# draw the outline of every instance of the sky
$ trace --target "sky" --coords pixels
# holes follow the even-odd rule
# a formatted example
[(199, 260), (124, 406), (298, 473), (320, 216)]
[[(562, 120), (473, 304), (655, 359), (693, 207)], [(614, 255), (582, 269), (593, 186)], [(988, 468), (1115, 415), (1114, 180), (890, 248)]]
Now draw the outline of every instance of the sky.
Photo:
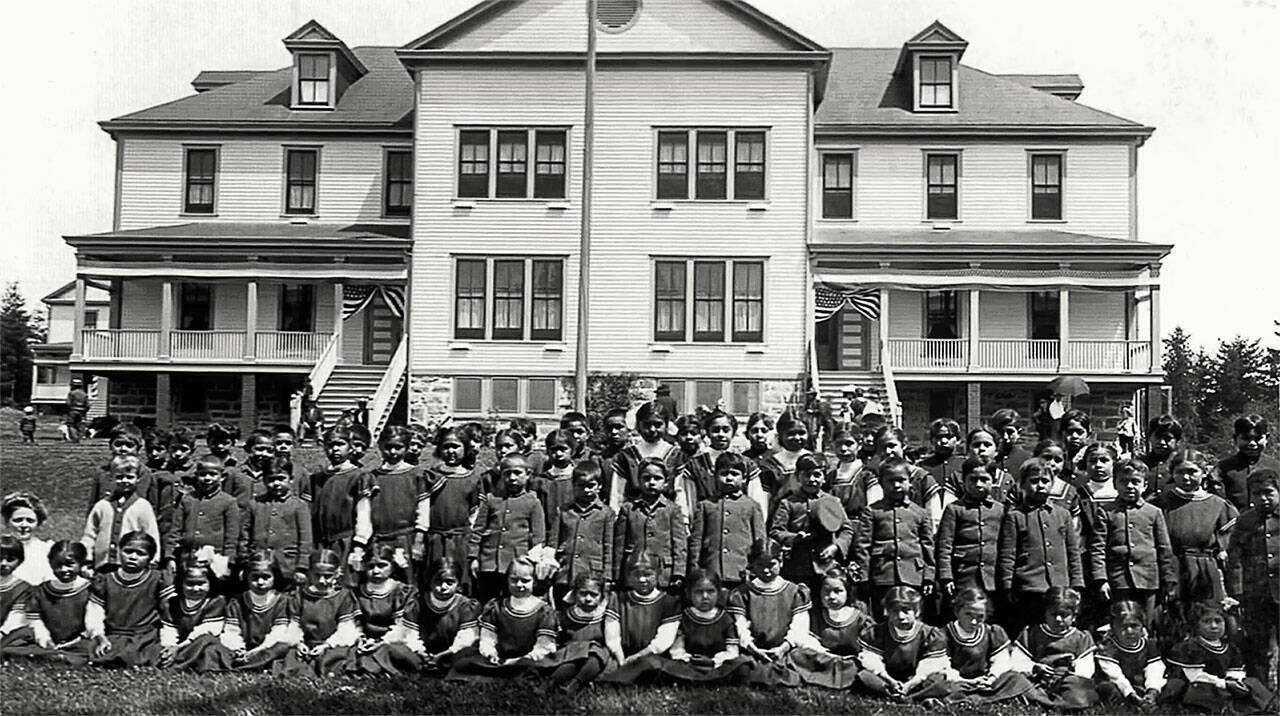
[[(1280, 231), (1267, 217), (1280, 198), (1280, 72), (1272, 44), (1280, 34), (1280, 0), (1074, 0), (1070, 3), (1035, 0), (754, 0), (753, 5), (826, 47), (896, 47), (937, 18), (970, 42), (962, 62), (992, 73), (1077, 73), (1085, 80), (1080, 102), (1158, 128), (1139, 153), (1139, 239), (1176, 245), (1162, 272), (1162, 326), (1166, 333), (1179, 324), (1201, 345), (1240, 335), (1280, 347), (1273, 321), (1280, 318)], [(0, 216), (4, 219), (0, 281), (17, 281), (31, 302), (73, 278), (75, 257), (60, 237), (111, 230), (115, 146), (97, 122), (193, 93), (189, 82), (202, 69), (270, 69), (286, 66), (290, 59), (280, 40), (309, 19), (318, 20), (350, 45), (402, 45), (473, 5), (469, 0), (46, 0), (7, 6), (6, 39), (0, 46), (0, 91), (5, 107), (0, 119)]]

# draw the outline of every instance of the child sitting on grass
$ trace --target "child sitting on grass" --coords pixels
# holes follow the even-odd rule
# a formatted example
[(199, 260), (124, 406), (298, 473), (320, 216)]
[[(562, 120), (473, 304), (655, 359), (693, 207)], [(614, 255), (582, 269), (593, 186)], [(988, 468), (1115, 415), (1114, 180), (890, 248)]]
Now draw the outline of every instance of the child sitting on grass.
[[(447, 678), (453, 680), (472, 680), (489, 681), (506, 679), (526, 673), (556, 649), (557, 621), (555, 610), (545, 601), (534, 595), (535, 564), (528, 556), (521, 556), (512, 560), (506, 570), (506, 597), (494, 599), (484, 606), (479, 619), (479, 638), (477, 646), (468, 648), (458, 655)], [(507, 464), (511, 465), (518, 459), (523, 465), (522, 458), (507, 458)]]
[(860, 668), (857, 660), (860, 634), (871, 622), (865, 606), (853, 599), (853, 586), (845, 571), (837, 567), (828, 571), (821, 580), (818, 599), (810, 610), (808, 617), (808, 633), (798, 639), (797, 644), (788, 654), (788, 665), (797, 672), (802, 682), (832, 689), (849, 689), (856, 683)]
[(479, 636), (478, 618), (482, 607), (477, 601), (460, 593), (463, 571), (457, 562), (445, 559), (439, 559), (427, 564), (428, 589), (416, 599), (408, 604), (400, 620), (400, 626), (404, 647), (419, 657), (423, 668), (435, 671), (450, 668), (456, 655), (475, 645)]
[(1229, 638), (1224, 610), (1217, 603), (1197, 602), (1190, 611), (1191, 634), (1169, 651), (1168, 664), (1174, 667), (1159, 699), (1169, 705), (1216, 711), (1224, 704), (1231, 704), (1238, 711), (1275, 711), (1274, 695), (1258, 679), (1246, 676), (1244, 655)]
[(150, 534), (134, 531), (121, 536), (119, 547), (120, 564), (117, 570), (96, 576), (91, 586), (89, 602), (85, 614), (85, 633), (96, 642), (92, 654), (94, 662), (105, 665), (130, 667), (155, 665), (160, 654), (159, 632), (160, 607), (174, 591), (166, 574), (151, 567), (157, 553), (157, 544)]
[(404, 641), (404, 633), (396, 629), (405, 612), (418, 598), (412, 586), (394, 579), (396, 548), (388, 544), (374, 546), (367, 554), (362, 566), (363, 582), (354, 592), (358, 612), (357, 623), (360, 629), (360, 637), (351, 657), (345, 666), (347, 673), (375, 675), (395, 675), (418, 670), (419, 660), (393, 646)]
[(807, 633), (810, 598), (807, 586), (790, 581), (779, 575), (783, 566), (783, 549), (778, 543), (768, 542), (757, 548), (752, 560), (752, 579), (731, 592), (728, 598), (728, 611), (735, 618), (741, 650), (755, 660), (749, 677), (753, 684), (798, 686), (799, 675), (787, 667), (785, 656), (795, 645), (803, 642)]
[(871, 693), (886, 696), (896, 701), (913, 700), (932, 707), (950, 694), (950, 688), (944, 673), (949, 667), (946, 638), (942, 630), (924, 624), (919, 619), (922, 597), (915, 588), (897, 585), (884, 593), (882, 608), (886, 615), (885, 621), (868, 625), (859, 638), (859, 660), (864, 669), (858, 676), (860, 684)]
[(1035, 700), (1050, 708), (1071, 709), (1087, 708), (1097, 703), (1098, 696), (1093, 687), (1094, 665), (1094, 640), (1088, 633), (1074, 627), (1081, 602), (1081, 594), (1073, 588), (1054, 587), (1047, 592), (1044, 600), (1045, 608), (1042, 621), (1027, 627), (1017, 638), (1013, 655), (1016, 669), (1028, 675), (1043, 693), (1035, 695)]
[(232, 665), (232, 653), (220, 644), (220, 638), (225, 626), (226, 602), (222, 596), (211, 594), (212, 575), (208, 566), (200, 563), (188, 563), (182, 570), (177, 583), (177, 591), (166, 600), (161, 611), (160, 643), (161, 647), (157, 665), (163, 668), (201, 672), (229, 670)]
[[(24, 560), (24, 548), (17, 539), (9, 535), (2, 535), (0, 539), (0, 651), (6, 645), (25, 638), (29, 639), (29, 629), (25, 629), (27, 622), (25, 610), (32, 586), (13, 573)], [(17, 634), (21, 630), (23, 634)]]
[(676, 635), (667, 657), (659, 660), (658, 667), (664, 675), (680, 681), (702, 683), (742, 681), (751, 668), (751, 659), (740, 654), (738, 633), (733, 616), (719, 606), (721, 583), (715, 572), (695, 568), (688, 574), (686, 582), (686, 607), (681, 615)]
[(273, 664), (273, 673), (277, 676), (332, 676), (342, 669), (359, 637), (359, 630), (356, 622), (360, 615), (358, 606), (350, 591), (340, 586), (341, 562), (339, 555), (331, 550), (321, 549), (313, 552), (308, 568), (308, 583), (291, 596), (289, 628), (297, 641), (281, 660)]
[(953, 602), (955, 617), (945, 628), (950, 667), (945, 673), (952, 686), (952, 697), (968, 701), (991, 703), (1018, 698), (1026, 695), (1033, 690), (1033, 686), (1024, 674), (1014, 670), (1009, 652), (1010, 640), (1002, 627), (987, 622), (991, 603), (982, 590), (976, 587), (967, 587), (956, 593)]
[(22, 638), (23, 630), (11, 633), (8, 643), (0, 644), (0, 655), (7, 657), (22, 656), (77, 665), (86, 664), (98, 642), (87, 632), (86, 617), (90, 596), (90, 582), (80, 574), (89, 564), (87, 551), (82, 544), (62, 539), (51, 546), (48, 555), (48, 562), (54, 576), (48, 581), (32, 587), (25, 602), (25, 617), (29, 627), (30, 641)]
[(607, 668), (616, 665), (606, 645), (605, 625), (607, 602), (603, 578), (587, 571), (575, 576), (570, 595), (570, 603), (559, 611), (557, 642), (559, 648), (539, 663), (540, 670), (548, 673), (548, 686), (566, 694), (573, 694), (594, 680)]
[(602, 680), (618, 683), (632, 683), (659, 667), (661, 655), (665, 654), (674, 643), (681, 615), (680, 599), (661, 590), (661, 560), (655, 555), (642, 551), (631, 554), (625, 564), (624, 590), (610, 595), (605, 614), (605, 642), (619, 668), (605, 675)]
[(294, 647), (297, 637), (290, 632), (293, 601), (277, 590), (283, 579), (278, 570), (278, 563), (271, 551), (259, 550), (247, 555), (243, 563), (243, 577), (246, 590), (229, 601), (224, 629), (219, 641), (233, 654), (233, 669), (245, 671), (261, 670), (270, 667)]
[(1146, 612), (1137, 602), (1118, 600), (1111, 605), (1111, 630), (1096, 652), (1096, 662), (1098, 669), (1097, 692), (1103, 702), (1109, 705), (1127, 703), (1144, 711), (1155, 709), (1158, 697), (1166, 683), (1166, 664), (1155, 641), (1147, 637)]

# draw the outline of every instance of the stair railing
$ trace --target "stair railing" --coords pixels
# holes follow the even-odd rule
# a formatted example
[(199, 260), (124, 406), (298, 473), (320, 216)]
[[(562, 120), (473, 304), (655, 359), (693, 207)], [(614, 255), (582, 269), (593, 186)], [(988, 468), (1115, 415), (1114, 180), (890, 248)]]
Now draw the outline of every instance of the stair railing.
[[(331, 335), (324, 349), (306, 378), (311, 387), (311, 393), (313, 400), (319, 396), (337, 364), (340, 348), (337, 334)], [(290, 413), (291, 423), (296, 430), (300, 429), (302, 418), (302, 403), (303, 391), (299, 390), (290, 397)]]
[(370, 402), (369, 411), (369, 425), (372, 435), (376, 437), (385, 425), (405, 379), (407, 364), (407, 339), (403, 336), (387, 367)]
[(881, 358), (880, 363), (882, 376), (885, 388), (887, 407), (890, 424), (900, 428), (902, 424), (902, 408), (889, 358), (886, 341), (880, 340), (880, 346)]

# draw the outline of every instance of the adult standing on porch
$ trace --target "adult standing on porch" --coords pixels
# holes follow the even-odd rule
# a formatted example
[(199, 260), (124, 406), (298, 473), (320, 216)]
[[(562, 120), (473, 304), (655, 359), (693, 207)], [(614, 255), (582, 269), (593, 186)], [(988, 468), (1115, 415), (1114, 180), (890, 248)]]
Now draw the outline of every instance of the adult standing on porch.
[(89, 397), (84, 388), (83, 380), (77, 377), (72, 379), (71, 386), (66, 398), (66, 404), (68, 411), (66, 423), (68, 430), (68, 437), (71, 442), (80, 442), (83, 421), (89, 409)]

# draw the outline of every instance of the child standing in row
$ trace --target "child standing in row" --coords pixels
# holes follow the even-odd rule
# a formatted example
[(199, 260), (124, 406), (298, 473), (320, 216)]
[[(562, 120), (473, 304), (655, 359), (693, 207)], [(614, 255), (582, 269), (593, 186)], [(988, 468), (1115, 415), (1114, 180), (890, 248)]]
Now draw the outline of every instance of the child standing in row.
[(158, 522), (149, 502), (136, 493), (142, 464), (136, 454), (115, 455), (109, 463), (109, 471), (115, 481), (113, 490), (94, 504), (86, 521), (81, 542), (92, 556), (94, 569), (101, 571), (108, 571), (120, 565), (119, 551), (121, 536), (128, 533), (138, 531), (148, 534), (158, 543), (160, 538)]
[[(575, 465), (573, 473), (574, 502), (560, 509), (555, 515), (548, 534), (548, 545), (554, 549), (557, 562), (560, 566), (555, 578), (555, 596), (558, 603), (583, 576), (598, 578), (603, 589), (613, 582), (615, 519), (614, 512), (599, 499), (601, 488), (601, 473), (599, 465), (594, 460)], [(602, 593), (600, 607), (604, 607)]]
[(914, 593), (932, 594), (934, 578), (934, 527), (927, 511), (909, 500), (910, 484), (910, 464), (902, 458), (890, 457), (880, 462), (878, 481), (885, 495), (862, 511), (861, 523), (856, 529), (858, 544), (855, 554), (860, 561), (853, 569), (868, 580), (872, 602), (883, 604), (888, 592), (895, 587), (910, 586)]
[(1265, 467), (1249, 475), (1248, 487), (1255, 505), (1241, 514), (1231, 534), (1231, 543), (1228, 552), (1227, 593), (1238, 601), (1242, 609), (1247, 662), (1251, 675), (1263, 681), (1271, 688), (1276, 688), (1276, 672), (1280, 649), (1280, 472)]
[(936, 536), (936, 553), (937, 579), (943, 600), (950, 600), (960, 590), (977, 587), (992, 597), (995, 604), (1003, 605), (1003, 599), (996, 576), (1000, 532), (1006, 509), (1006, 503), (995, 498), (992, 493), (993, 481), (989, 466), (976, 457), (967, 457), (959, 468), (963, 485), (961, 499), (946, 505)]
[[(427, 564), (438, 564), (442, 560), (460, 564), (466, 563), (467, 549), (467, 534), (482, 498), (486, 475), (477, 468), (465, 468), (467, 446), (459, 430), (445, 427), (437, 432), (435, 450), (436, 465), (431, 469), (430, 477), (431, 487), (425, 556)], [(520, 450), (519, 432), (504, 431), (509, 442), (507, 454)], [(463, 586), (470, 587), (470, 579), (464, 575)], [(503, 433), (499, 433), (497, 443), (502, 441)]]
[(702, 501), (694, 513), (690, 530), (688, 574), (695, 569), (704, 569), (714, 574), (727, 590), (735, 588), (746, 580), (750, 555), (762, 546), (766, 538), (765, 518), (757, 504), (742, 492), (747, 471), (747, 461), (743, 456), (726, 452), (717, 459), (715, 467), (720, 489), (720, 497)]
[(428, 482), (424, 467), (411, 465), (404, 460), (410, 434), (404, 426), (387, 426), (380, 435), (378, 445), (383, 461), (379, 467), (367, 472), (360, 486), (355, 506), (355, 523), (348, 565), (357, 571), (364, 560), (365, 552), (384, 545), (390, 546), (393, 552), (393, 562), (403, 572), (405, 583), (414, 584), (414, 563), (421, 560), (425, 552), (424, 536), (428, 528), (430, 505), (428, 499), (433, 487)]
[(322, 436), (325, 454), (329, 463), (327, 467), (309, 476), (302, 499), (309, 504), (313, 537), (316, 547), (335, 551), (346, 564), (355, 527), (355, 503), (366, 473), (359, 465), (355, 452), (356, 433), (352, 427), (337, 425), (326, 430)]
[(504, 487), (502, 494), (492, 493), (480, 502), (473, 526), (468, 537), (468, 561), (474, 585), (473, 596), (483, 603), (498, 597), (505, 583), (509, 582), (507, 575), (514, 561), (525, 557), (531, 549), (544, 543), (546, 539), (545, 515), (542, 504), (536, 495), (526, 491), (529, 475), (528, 465), (521, 455), (508, 455), (499, 464)]
[(616, 583), (623, 584), (627, 565), (640, 554), (654, 560), (654, 577), (658, 589), (671, 591), (678, 594), (686, 573), (689, 526), (684, 511), (662, 493), (667, 481), (667, 466), (663, 461), (654, 459), (645, 461), (639, 468), (640, 492), (638, 497), (625, 503), (616, 518), (614, 527), (612, 572)]
[(313, 546), (313, 537), (310, 508), (300, 497), (292, 494), (292, 477), (283, 461), (273, 459), (266, 467), (262, 479), (262, 491), (253, 497), (245, 516), (239, 553), (242, 559), (251, 553), (266, 549), (271, 553), (284, 583), (301, 585), (306, 583), (306, 569)]

